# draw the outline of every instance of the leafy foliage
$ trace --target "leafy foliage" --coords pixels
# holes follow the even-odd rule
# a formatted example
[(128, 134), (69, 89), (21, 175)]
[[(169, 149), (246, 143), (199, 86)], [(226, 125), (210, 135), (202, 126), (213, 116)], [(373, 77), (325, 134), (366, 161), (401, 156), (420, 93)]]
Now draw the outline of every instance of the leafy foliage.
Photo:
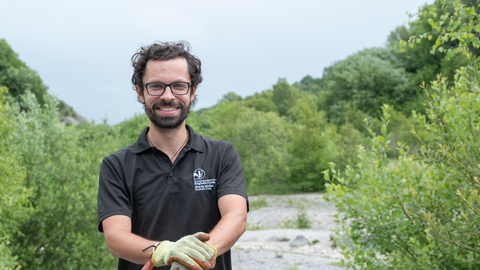
[(327, 125), (327, 121), (322, 112), (317, 111), (315, 99), (311, 97), (305, 97), (298, 101), (296, 105), (291, 109), (291, 113), (295, 120), (295, 126), (291, 133), (291, 137), (290, 152), (292, 153), (291, 166), (292, 176), (291, 185), (297, 189), (305, 191), (313, 191), (322, 189), (324, 182), (322, 175), (317, 173), (323, 169), (326, 169), (333, 153), (327, 152), (328, 137), (332, 131), (332, 126)]
[[(411, 130), (421, 144), (416, 157), (408, 154), (409, 148), (401, 142), (397, 143), (399, 156), (395, 164), (386, 157), (392, 137), (387, 128), (390, 120), (389, 106), (384, 106), (383, 121), (380, 135), (367, 125), (371, 138), (367, 148), (359, 147), (361, 162), (354, 168), (348, 168), (343, 174), (336, 170), (333, 163), (330, 171), (323, 172), (328, 181), (326, 198), (336, 201), (343, 227), (337, 233), (337, 237), (350, 239), (349, 245), (344, 241), (340, 243), (346, 259), (341, 262), (349, 269), (394, 269), (401, 268), (424, 269), (479, 269), (480, 198), (478, 194), (480, 165), (480, 155), (478, 137), (480, 126), (479, 110), (480, 66), (477, 59), (468, 50), (476, 47), (477, 41), (470, 40), (465, 33), (472, 18), (476, 18), (475, 8), (466, 6), (459, 1), (453, 1), (455, 14), (447, 16), (451, 22), (455, 22), (455, 28), (440, 15), (440, 23), (430, 20), (435, 30), (445, 34), (444, 30), (458, 32), (448, 34), (449, 39), (439, 39), (445, 46), (447, 41), (456, 42), (458, 47), (451, 47), (447, 57), (453, 56), (460, 49), (463, 53), (466, 66), (457, 70), (453, 81), (439, 75), (429, 88), (424, 85), (426, 101), (426, 114), (412, 113), (416, 124)], [(434, 7), (426, 6), (422, 16), (436, 17)], [(435, 44), (432, 51), (443, 51)], [(451, 2), (441, 1), (446, 7)]]
[(465, 249), (467, 253), (476, 252), (472, 257), (480, 255), (480, 237), (477, 232), (480, 228), (480, 214), (478, 188), (480, 187), (479, 176), (480, 153), (478, 137), (480, 117), (478, 113), (480, 109), (480, 100), (479, 96), (480, 82), (479, 64), (468, 55), (468, 66), (458, 71), (458, 79), (452, 88), (447, 88), (445, 79), (441, 78), (433, 84), (429, 94), (430, 102), (427, 117), (417, 115), (421, 126), (425, 131), (421, 133), (415, 132), (423, 144), (418, 155), (429, 165), (435, 168), (437, 174), (446, 178), (438, 179), (437, 185), (444, 185), (449, 188), (443, 193), (432, 194), (429, 200), (443, 206), (439, 208), (427, 208), (418, 202), (415, 189), (411, 191), (416, 207), (422, 209), (423, 215), (419, 217), (429, 226), (428, 233), (437, 240)]
[(286, 116), (288, 112), (293, 106), (298, 96), (298, 89), (289, 85), (285, 79), (279, 79), (277, 83), (273, 87), (272, 96), (272, 100), (278, 109), (278, 114), (281, 116)]
[(381, 134), (376, 134), (368, 124), (368, 129), (372, 136), (368, 149), (360, 146), (359, 151), (361, 161), (355, 169), (349, 168), (341, 175), (332, 164), (331, 171), (333, 179), (327, 170), (324, 175), (329, 181), (326, 198), (337, 202), (338, 216), (342, 223), (342, 229), (336, 233), (338, 238), (346, 238), (351, 241), (338, 241), (346, 258), (341, 263), (349, 269), (395, 269), (399, 267), (417, 269), (476, 269), (479, 265), (470, 262), (472, 255), (458, 247), (440, 242), (429, 234), (428, 224), (423, 217), (425, 209), (434, 209), (446, 213), (461, 206), (458, 201), (452, 200), (455, 195), (449, 185), (447, 170), (438, 171), (437, 167), (431, 168), (417, 162), (413, 156), (408, 155), (408, 147), (400, 143), (398, 144), (400, 156), (394, 164), (387, 156), (390, 146), (390, 135), (387, 130), (390, 118), (389, 107), (385, 105)]
[(465, 48), (469, 48), (480, 49), (480, 40), (478, 39), (479, 29), (479, 22), (480, 16), (478, 13), (478, 7), (475, 1), (468, 1), (456, 0), (452, 1), (446, 0), (438, 0), (435, 5), (427, 6), (420, 10), (420, 15), (417, 20), (420, 24), (423, 21), (428, 22), (432, 30), (418, 35), (412, 35), (407, 41), (403, 40), (401, 44), (402, 51), (407, 45), (412, 48), (416, 43), (420, 43), (423, 39), (436, 40), (431, 47), (430, 53), (433, 54), (438, 51), (439, 53), (446, 52), (448, 57), (450, 58), (457, 54), (461, 54)]
[(148, 116), (144, 113), (140, 114), (136, 114), (131, 118), (124, 121), (117, 125), (119, 133), (120, 140), (124, 147), (125, 147), (136, 142), (141, 132), (149, 125), (149, 121)]
[(16, 115), (15, 120), (16, 124), (12, 140), (16, 154), (20, 157), (25, 176), (25, 186), (30, 192), (28, 200), (32, 210), (24, 221), (19, 224), (18, 231), (12, 236), (12, 253), (18, 256), (20, 265), (28, 268), (41, 269), (89, 269), (102, 268), (113, 263), (104, 244), (103, 236), (96, 231), (96, 199), (99, 164), (102, 157), (117, 147), (109, 134), (109, 126), (89, 124), (80, 129), (62, 124), (59, 119), (56, 100), (50, 96), (45, 96), (45, 105), (41, 106), (32, 93), (27, 92), (22, 98), (25, 111)]
[(8, 116), (19, 111), (18, 109), (6, 102), (6, 93), (7, 89), (3, 86), (0, 90), (0, 163), (0, 194), (2, 198), (0, 202), (0, 269), (15, 269), (18, 264), (18, 257), (14, 256), (9, 248), (12, 243), (12, 235), (20, 232), (19, 227), (28, 217), (32, 209), (28, 206), (28, 198), (30, 194), (30, 190), (25, 187), (25, 171), (21, 164), (20, 157), (11, 146), (14, 134), (15, 120)]
[(43, 104), (44, 102), (43, 97), (47, 92), (47, 88), (37, 73), (26, 66), (26, 64), (19, 59), (18, 56), (11, 48), (4, 39), (0, 39), (0, 86), (7, 86), (10, 94), (18, 101), (20, 101), (20, 96), (27, 91), (34, 93), (38, 101)]
[(384, 59), (381, 55), (387, 53), (384, 49), (367, 49), (352, 55), (328, 68), (324, 70), (325, 95), (321, 105), (326, 111), (331, 122), (338, 124), (343, 122), (342, 113), (346, 104), (350, 104), (362, 111), (372, 116), (376, 117), (380, 116), (379, 108), (384, 104), (390, 104), (399, 107), (415, 95), (408, 86), (408, 81), (403, 68), (397, 68), (388, 60)]

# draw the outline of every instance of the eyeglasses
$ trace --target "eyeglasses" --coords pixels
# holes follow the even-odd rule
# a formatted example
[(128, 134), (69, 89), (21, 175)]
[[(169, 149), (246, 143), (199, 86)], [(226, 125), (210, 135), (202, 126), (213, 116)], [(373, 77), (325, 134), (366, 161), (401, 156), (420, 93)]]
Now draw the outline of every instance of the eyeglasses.
[(168, 86), (171, 90), (174, 95), (186, 95), (191, 87), (191, 83), (185, 82), (175, 82), (170, 84), (166, 84), (159, 82), (153, 82), (145, 84), (145, 86), (148, 94), (152, 96), (158, 96), (162, 95), (165, 91)]

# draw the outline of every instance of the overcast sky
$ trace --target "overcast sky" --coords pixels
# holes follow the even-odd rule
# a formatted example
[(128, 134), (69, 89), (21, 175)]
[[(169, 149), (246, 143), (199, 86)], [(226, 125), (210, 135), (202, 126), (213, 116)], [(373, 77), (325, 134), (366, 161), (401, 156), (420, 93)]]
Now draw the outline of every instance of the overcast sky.
[(321, 77), (324, 68), (364, 48), (384, 46), (388, 35), (396, 27), (409, 21), (407, 13), (416, 13), (419, 7), (433, 0), (404, 0), (400, 1), (374, 0), (298, 0), (294, 1), (274, 0), (250, 0), (234, 1), (202, 0), (175, 1), (145, 0), (130, 1), (74, 0), (18, 0), (12, 1), (0, 0), (0, 38), (5, 38), (26, 65), (38, 72), (51, 93), (71, 106), (81, 115), (98, 123), (105, 119), (111, 124), (116, 124), (143, 110), (142, 105), (138, 103), (130, 82), (132, 73), (131, 57), (140, 46), (149, 44), (157, 40), (164, 41), (186, 40), (190, 42), (193, 53), (201, 59), (204, 80), (197, 90), (198, 102), (195, 109), (209, 107), (215, 104), (228, 92), (234, 92), (243, 97), (269, 89), (281, 78), (286, 78), (289, 83), (299, 81), (305, 76)]

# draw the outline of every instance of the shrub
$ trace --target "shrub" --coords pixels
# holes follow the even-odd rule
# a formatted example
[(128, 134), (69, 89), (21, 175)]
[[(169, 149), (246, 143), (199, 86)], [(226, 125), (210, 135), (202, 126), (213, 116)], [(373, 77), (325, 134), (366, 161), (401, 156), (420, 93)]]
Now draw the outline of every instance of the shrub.
[(96, 202), (99, 166), (103, 156), (117, 148), (114, 130), (105, 125), (84, 124), (79, 128), (62, 124), (59, 119), (57, 106), (58, 101), (49, 95), (45, 95), (45, 105), (41, 106), (32, 93), (28, 92), (22, 97), (24, 112), (8, 115), (16, 122), (10, 143), (25, 176), (24, 187), (29, 191), (27, 199), (31, 210), (26, 218), (17, 224), (18, 229), (11, 238), (10, 250), (18, 259), (19, 264), (26, 269), (103, 269), (115, 267), (115, 258), (109, 254), (102, 234), (97, 231)]
[[(335, 170), (335, 165), (331, 164), (332, 179), (327, 171), (323, 172), (328, 181), (326, 199), (336, 201), (342, 228), (337, 234), (338, 238), (349, 238), (345, 243), (338, 243), (345, 257), (341, 263), (349, 269), (394, 269), (400, 268), (425, 269), (477, 269), (480, 265), (476, 251), (470, 249), (477, 243), (478, 218), (456, 194), (459, 187), (464, 187), (465, 180), (458, 177), (461, 173), (447, 163), (429, 162), (427, 157), (423, 163), (408, 153), (409, 148), (401, 143), (398, 144), (399, 159), (394, 163), (386, 157), (390, 147), (390, 135), (387, 131), (390, 115), (388, 106), (383, 107), (383, 123), (380, 135), (375, 134), (369, 125), (366, 125), (372, 136), (368, 149), (359, 146), (359, 154), (361, 161), (356, 168), (348, 168), (343, 175)], [(436, 237), (434, 227), (441, 231), (454, 238), (449, 242)], [(471, 232), (470, 240), (466, 240), (466, 231)], [(453, 241), (465, 243), (463, 247)], [(467, 214), (463, 220), (460, 213)], [(424, 147), (422, 152), (425, 157), (426, 151)], [(450, 224), (440, 228), (441, 224)], [(442, 152), (441, 148), (436, 152)]]
[[(387, 131), (390, 116), (388, 106), (384, 106), (381, 131), (379, 136), (367, 125), (371, 135), (368, 151), (363, 147), (359, 148), (361, 162), (354, 168), (348, 168), (344, 174), (337, 172), (333, 163), (331, 167), (332, 179), (328, 171), (323, 172), (328, 181), (326, 198), (336, 201), (343, 227), (336, 236), (349, 238), (349, 245), (339, 243), (346, 258), (341, 263), (351, 269), (480, 269), (480, 239), (480, 198), (478, 194), (480, 166), (480, 142), (478, 138), (480, 130), (480, 66), (477, 59), (467, 52), (469, 47), (480, 48), (477, 26), (480, 15), (475, 11), (477, 7), (468, 7), (460, 0), (452, 1), (440, 0), (442, 16), (437, 16), (437, 5), (425, 6), (419, 14), (419, 21), (428, 19), (433, 31), (409, 38), (408, 45), (413, 46), (424, 38), (432, 39), (433, 33), (438, 36), (431, 53), (447, 51), (450, 58), (461, 51), (465, 55), (467, 66), (457, 71), (453, 82), (439, 76), (427, 92), (426, 115), (412, 113), (417, 125), (411, 128), (421, 144), (417, 158), (407, 154), (409, 149), (403, 143), (398, 142), (399, 159), (393, 165), (386, 156), (391, 136)], [(445, 9), (453, 11), (444, 13)]]

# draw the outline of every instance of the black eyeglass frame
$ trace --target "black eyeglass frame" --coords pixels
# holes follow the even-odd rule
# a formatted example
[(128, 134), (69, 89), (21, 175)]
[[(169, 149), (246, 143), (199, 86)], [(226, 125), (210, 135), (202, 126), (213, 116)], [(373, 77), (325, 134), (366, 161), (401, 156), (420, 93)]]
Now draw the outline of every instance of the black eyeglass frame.
[[(184, 95), (188, 94), (192, 84), (188, 82), (177, 81), (179, 82), (175, 82), (168, 84), (167, 84), (160, 82), (152, 82), (145, 84), (144, 85), (145, 89), (146, 89), (148, 94), (151, 96), (160, 96), (164, 94), (166, 90), (167, 87), (169, 87), (172, 93), (172, 94), (177, 95)], [(150, 94), (148, 90), (148, 85), (153, 84), (155, 83), (158, 84), (162, 84), (165, 86), (162, 92), (162, 93), (155, 95)], [(177, 94), (172, 90), (171, 85), (175, 84), (178, 83), (185, 83), (188, 85), (188, 89), (187, 89), (186, 93), (182, 94)]]

